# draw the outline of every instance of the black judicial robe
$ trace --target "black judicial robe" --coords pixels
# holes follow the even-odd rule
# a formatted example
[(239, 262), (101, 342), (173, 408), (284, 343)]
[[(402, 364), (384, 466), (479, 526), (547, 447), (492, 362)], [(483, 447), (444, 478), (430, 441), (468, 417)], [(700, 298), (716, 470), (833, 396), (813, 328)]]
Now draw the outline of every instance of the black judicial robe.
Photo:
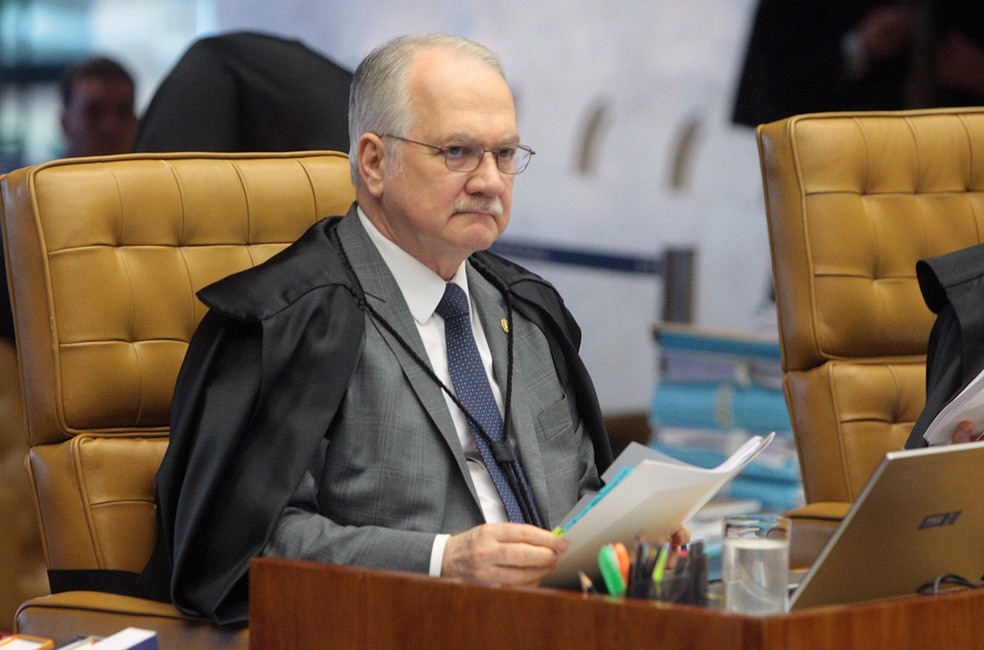
[(923, 435), (935, 417), (945, 405), (975, 378), (984, 368), (984, 243), (973, 246), (917, 263), (917, 276), (926, 303), (937, 316), (928, 343), (926, 384), (927, 402), (906, 442), (906, 449), (927, 446)]
[(258, 32), (228, 32), (199, 39), (191, 45), (160, 84), (141, 119), (133, 150), (140, 152), (198, 151), (232, 152), (291, 151), (321, 149), (348, 151), (348, 99), (353, 73), (298, 41)]
[[(210, 307), (190, 345), (178, 378), (172, 407), (170, 444), (157, 477), (159, 530), (157, 551), (138, 581), (140, 594), (174, 602), (184, 613), (211, 618), (219, 624), (244, 624), (248, 615), (248, 562), (262, 551), (280, 515), (315, 455), (339, 408), (358, 357), (365, 324), (362, 289), (345, 263), (335, 231), (338, 217), (317, 222), (298, 241), (263, 265), (234, 275), (202, 290), (198, 295)], [(470, 258), (474, 267), (509, 290), (515, 310), (539, 326), (548, 339), (560, 379), (575, 395), (580, 417), (593, 442), (599, 475), (611, 463), (612, 453), (593, 385), (579, 356), (580, 330), (553, 287), (534, 274), (493, 254), (481, 251)], [(224, 385), (203, 391), (219, 367)]]

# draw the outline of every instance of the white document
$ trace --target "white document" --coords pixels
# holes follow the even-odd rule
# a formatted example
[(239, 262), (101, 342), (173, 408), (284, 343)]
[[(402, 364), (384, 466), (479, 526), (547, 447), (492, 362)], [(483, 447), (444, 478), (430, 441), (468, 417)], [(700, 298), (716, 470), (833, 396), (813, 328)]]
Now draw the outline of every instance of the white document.
[(156, 632), (151, 630), (133, 627), (128, 627), (98, 641), (92, 646), (93, 650), (159, 650)]
[(923, 436), (930, 446), (951, 444), (954, 431), (960, 421), (967, 420), (973, 423), (975, 432), (984, 430), (984, 372), (982, 372), (942, 409), (929, 426)]
[(589, 506), (580, 502), (566, 518), (564, 537), (569, 546), (555, 569), (542, 583), (546, 586), (575, 586), (579, 583), (578, 570), (596, 579), (599, 574), (597, 560), (598, 552), (605, 544), (620, 542), (631, 546), (637, 535), (649, 541), (666, 540), (700, 510), (719, 490), (776, 437), (774, 432), (765, 437), (755, 435), (719, 466), (711, 469), (697, 467), (666, 456), (637, 443), (631, 444), (616, 460), (603, 477), (607, 486)]

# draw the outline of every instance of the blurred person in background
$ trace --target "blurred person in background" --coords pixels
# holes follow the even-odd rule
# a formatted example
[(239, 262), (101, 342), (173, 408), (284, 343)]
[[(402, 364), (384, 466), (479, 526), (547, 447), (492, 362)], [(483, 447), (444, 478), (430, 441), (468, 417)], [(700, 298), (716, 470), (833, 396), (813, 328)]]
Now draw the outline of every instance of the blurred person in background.
[(64, 156), (71, 157), (117, 154), (131, 151), (138, 123), (134, 107), (135, 99), (135, 84), (132, 76), (122, 64), (108, 57), (96, 56), (84, 60), (70, 67), (61, 80), (60, 88), (63, 107), (60, 120), (65, 142)]
[(828, 0), (816, 1), (760, 0), (755, 14), (735, 98), (732, 119), (735, 124), (751, 126), (803, 113), (832, 111), (879, 110), (979, 105), (984, 99), (984, 4), (978, 0)]

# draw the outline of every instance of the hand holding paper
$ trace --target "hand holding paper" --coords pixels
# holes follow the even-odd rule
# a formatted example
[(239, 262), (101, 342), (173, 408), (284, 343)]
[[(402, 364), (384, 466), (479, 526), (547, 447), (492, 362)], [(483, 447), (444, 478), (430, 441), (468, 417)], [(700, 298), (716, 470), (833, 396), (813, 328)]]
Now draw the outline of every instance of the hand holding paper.
[(955, 439), (958, 426), (962, 421), (969, 421), (972, 425), (972, 430), (965, 442), (974, 440), (976, 434), (984, 430), (984, 371), (972, 381), (940, 411), (929, 426), (923, 436), (930, 446), (943, 445), (961, 441)]

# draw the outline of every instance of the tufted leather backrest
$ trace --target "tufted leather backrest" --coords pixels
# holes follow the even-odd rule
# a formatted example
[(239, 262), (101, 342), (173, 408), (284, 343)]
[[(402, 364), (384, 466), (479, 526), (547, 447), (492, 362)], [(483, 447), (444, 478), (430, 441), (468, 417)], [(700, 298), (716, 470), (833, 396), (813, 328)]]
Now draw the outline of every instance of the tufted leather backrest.
[(916, 261), (982, 242), (984, 235), (984, 108), (801, 115), (757, 127), (764, 184), (787, 401), (797, 442), (807, 501), (853, 501), (886, 451), (901, 448), (925, 401), (925, 352), (934, 317), (924, 303), (915, 275)]
[(248, 154), (140, 154), (55, 161), (13, 172), (0, 179), (0, 212), (31, 448), (29, 460), (49, 568), (99, 568), (141, 570), (154, 544), (154, 476), (166, 447), (171, 393), (189, 341), (205, 310), (194, 293), (209, 283), (264, 261), (284, 248), (321, 217), (344, 214), (354, 198), (346, 155), (332, 152)]

